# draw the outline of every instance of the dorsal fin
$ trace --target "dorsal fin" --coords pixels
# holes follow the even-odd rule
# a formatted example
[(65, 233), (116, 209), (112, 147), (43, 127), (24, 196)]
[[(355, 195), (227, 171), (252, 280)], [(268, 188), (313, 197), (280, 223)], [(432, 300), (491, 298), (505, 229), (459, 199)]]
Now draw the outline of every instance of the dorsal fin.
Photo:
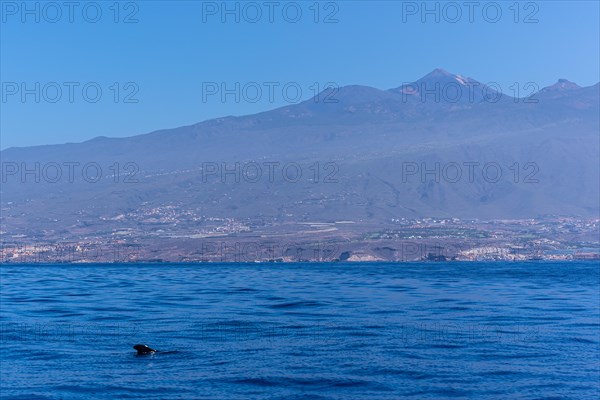
[(157, 351), (153, 349), (146, 345), (142, 344), (137, 344), (132, 347), (137, 351), (138, 356), (139, 355), (142, 355), (154, 353)]

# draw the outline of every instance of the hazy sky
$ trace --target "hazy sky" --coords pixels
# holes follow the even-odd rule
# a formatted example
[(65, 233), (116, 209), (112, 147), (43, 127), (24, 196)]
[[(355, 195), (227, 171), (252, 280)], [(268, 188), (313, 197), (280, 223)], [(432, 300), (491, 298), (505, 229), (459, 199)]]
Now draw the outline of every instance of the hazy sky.
[[(310, 97), (330, 81), (338, 85), (358, 84), (387, 89), (415, 80), (438, 67), (485, 82), (496, 82), (510, 95), (513, 83), (535, 82), (540, 88), (554, 83), (559, 78), (566, 78), (584, 86), (599, 82), (600, 12), (597, 1), (481, 2), (429, 2), (425, 11), (421, 2), (373, 2), (361, 1), (309, 2), (266, 1), (248, 2), (216, 2), (185, 1), (91, 2), (15, 2), (1, 0), (0, 44), (2, 95), (0, 101), (1, 148), (82, 141), (98, 136), (128, 136), (190, 124), (215, 117), (260, 112)], [(222, 88), (229, 90), (223, 99)]]

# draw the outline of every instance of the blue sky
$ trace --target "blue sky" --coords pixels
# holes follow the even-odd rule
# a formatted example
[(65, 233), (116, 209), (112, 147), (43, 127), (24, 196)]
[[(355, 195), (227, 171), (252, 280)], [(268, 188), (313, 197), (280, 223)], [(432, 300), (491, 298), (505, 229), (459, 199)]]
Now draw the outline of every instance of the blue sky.
[[(295, 101), (295, 89), (300, 88), (304, 100), (330, 81), (338, 85), (359, 84), (388, 89), (417, 79), (438, 67), (485, 82), (496, 82), (508, 93), (510, 85), (534, 82), (541, 88), (563, 77), (585, 86), (599, 82), (600, 12), (597, 1), (569, 2), (554, 1), (526, 2), (479, 2), (470, 10), (461, 2), (427, 2), (431, 12), (423, 14), (422, 2), (371, 2), (363, 1), (309, 2), (228, 2), (229, 15), (221, 2), (164, 1), (113, 2), (75, 2), (72, 10), (58, 2), (28, 2), (25, 11), (22, 2), (0, 1), (0, 15), (1, 148), (82, 141), (98, 136), (122, 137), (185, 125), (225, 115), (243, 115), (275, 108)], [(239, 102), (232, 93), (222, 99), (221, 84), (234, 91), (239, 82)], [(218, 93), (209, 95), (209, 89), (218, 88)], [(30, 91), (23, 98), (23, 88)], [(258, 95), (256, 84), (263, 92)]]

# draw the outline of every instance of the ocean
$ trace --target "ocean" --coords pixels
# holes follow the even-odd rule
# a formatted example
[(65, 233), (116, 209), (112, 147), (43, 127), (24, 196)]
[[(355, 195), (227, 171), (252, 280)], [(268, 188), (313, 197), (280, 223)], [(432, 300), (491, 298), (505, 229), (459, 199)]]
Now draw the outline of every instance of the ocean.
[[(439, 263), (282, 264), (40, 265), (0, 265), (0, 346), (2, 399), (394, 399), (403, 398), (426, 399), (470, 398), (477, 399), (527, 399), (550, 398), (597, 399), (600, 393), (600, 265), (596, 262), (545, 262)], [(160, 351), (151, 355), (137, 356), (132, 346), (141, 342)]]

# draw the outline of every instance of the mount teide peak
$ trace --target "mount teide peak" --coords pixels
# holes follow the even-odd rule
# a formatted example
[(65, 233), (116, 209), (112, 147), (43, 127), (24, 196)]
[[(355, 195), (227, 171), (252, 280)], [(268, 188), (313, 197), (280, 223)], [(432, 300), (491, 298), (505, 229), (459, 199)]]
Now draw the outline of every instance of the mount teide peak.
[[(315, 97), (300, 103), (259, 114), (260, 118), (267, 117), (270, 121), (276, 115), (297, 121), (306, 118), (334, 119), (338, 122), (346, 120), (355, 123), (375, 118), (375, 123), (391, 120), (422, 118), (437, 118), (447, 112), (460, 113), (469, 109), (476, 109), (480, 112), (497, 114), (510, 112), (517, 113), (543, 113), (548, 111), (542, 107), (521, 107), (514, 109), (516, 104), (534, 105), (538, 103), (537, 97), (553, 101), (559, 97), (569, 101), (554, 106), (564, 106), (590, 110), (597, 102), (595, 95), (598, 91), (598, 86), (583, 88), (563, 78), (556, 84), (535, 92), (530, 91), (536, 86), (530, 82), (519, 83), (519, 92), (527, 101), (511, 96), (517, 94), (515, 86), (503, 87), (497, 83), (485, 84), (470, 77), (451, 73), (441, 68), (437, 68), (414, 82), (404, 82), (401, 86), (386, 90), (382, 90), (368, 86), (350, 85), (334, 89), (328, 88)], [(490, 117), (492, 121), (498, 118), (487, 115), (480, 115), (476, 118)]]
[(479, 103), (487, 99), (500, 99), (503, 97), (496, 90), (483, 84), (472, 78), (463, 76), (458, 74), (453, 74), (441, 68), (438, 68), (414, 82), (406, 83), (395, 89), (390, 89), (391, 92), (401, 94), (405, 100), (417, 100), (424, 102), (440, 104), (447, 103), (454, 104)]
[(468, 78), (461, 75), (451, 73), (441, 68), (437, 68), (428, 74), (418, 80), (414, 83), (418, 85), (427, 84), (427, 83), (435, 85), (436, 84), (453, 84), (455, 83), (464, 86), (471, 84), (480, 84), (479, 82), (471, 78)]
[(413, 95), (417, 95), (422, 91), (424, 95), (427, 91), (433, 92), (435, 89), (439, 92), (450, 91), (452, 86), (457, 88), (484, 87), (484, 85), (472, 78), (463, 76), (458, 74), (453, 74), (441, 68), (437, 68), (428, 74), (413, 82), (403, 82), (401, 86), (387, 90), (381, 90), (367, 86), (357, 85), (349, 85), (334, 89), (329, 88), (325, 90), (317, 97), (308, 101), (312, 101), (319, 100), (323, 97), (328, 97), (345, 102), (355, 103), (367, 101), (375, 101), (383, 99), (390, 99), (395, 97), (388, 94)]
[(428, 112), (439, 107), (471, 106), (490, 99), (501, 100), (509, 98), (499, 94), (492, 88), (486, 86), (472, 78), (450, 73), (443, 69), (438, 68), (414, 82), (405, 82), (399, 87), (386, 90), (360, 85), (350, 85), (337, 88), (327, 88), (316, 96), (301, 103), (287, 106), (274, 110), (258, 114), (261, 117), (267, 116), (271, 117), (277, 114), (296, 119), (327, 115), (333, 118), (342, 119), (350, 117), (355, 119), (361, 116), (368, 118), (375, 116), (381, 120), (409, 117)]

